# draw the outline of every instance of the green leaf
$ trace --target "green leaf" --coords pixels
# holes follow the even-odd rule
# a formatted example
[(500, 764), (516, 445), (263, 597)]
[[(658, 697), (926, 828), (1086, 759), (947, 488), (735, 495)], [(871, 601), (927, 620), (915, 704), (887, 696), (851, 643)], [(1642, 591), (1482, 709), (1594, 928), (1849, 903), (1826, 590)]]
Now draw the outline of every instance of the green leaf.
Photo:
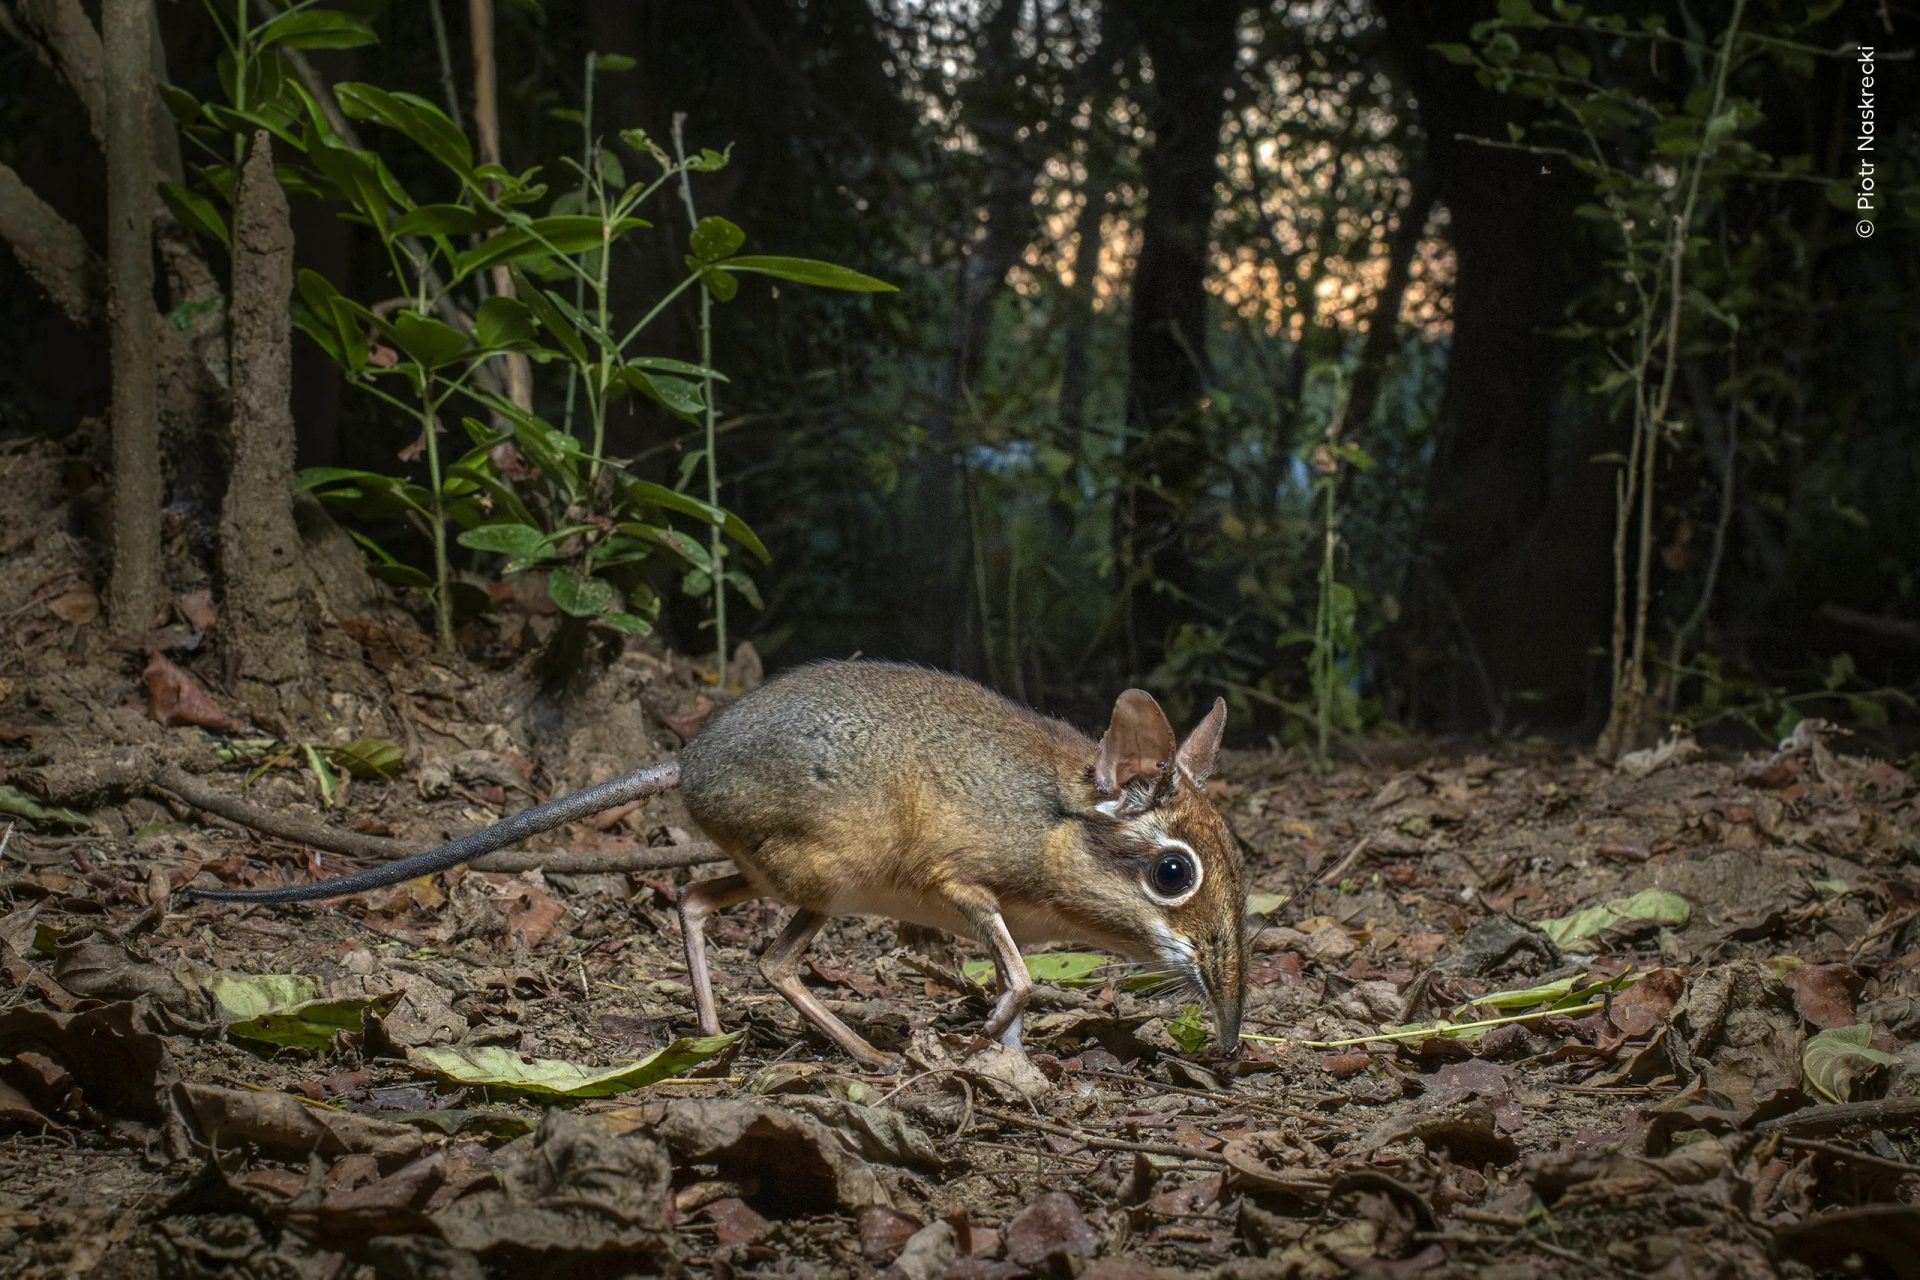
[(375, 579), (394, 586), (424, 590), (434, 587), (434, 580), (422, 570), (400, 563), (370, 565), (368, 572)]
[(589, 359), (589, 352), (574, 324), (555, 307), (546, 291), (532, 284), (518, 268), (509, 268), (515, 284), (517, 297), (533, 312), (540, 325), (576, 364), (586, 364)]
[(1453, 43), (1437, 43), (1429, 46), (1432, 51), (1447, 61), (1457, 65), (1475, 65), (1477, 61), (1474, 51), (1465, 44)]
[[(702, 285), (715, 300), (722, 303), (730, 302), (737, 294), (739, 286), (735, 278), (717, 267), (705, 267), (700, 269), (699, 276)], [(690, 266), (693, 261), (689, 258)]]
[(695, 539), (677, 529), (631, 522), (617, 525), (618, 531), (632, 537), (667, 549), (692, 566), (711, 572), (713, 564), (709, 550)]
[(179, 127), (183, 130), (195, 124), (201, 113), (201, 104), (191, 92), (176, 85), (161, 83), (155, 86), (156, 91)]
[(1501, 20), (1514, 25), (1533, 25), (1539, 21), (1530, 0), (1498, 0), (1497, 11)]
[(454, 363), (468, 351), (468, 336), (438, 319), (406, 308), (394, 314), (388, 326), (394, 342), (405, 354), (427, 369), (436, 369)]
[(548, 591), (556, 606), (570, 615), (588, 617), (606, 613), (615, 606), (616, 589), (603, 579), (590, 576), (584, 577), (573, 567), (562, 567), (554, 570), (548, 577)]
[(340, 194), (384, 239), (388, 236), (387, 226), (390, 203), (377, 158), (373, 153), (351, 149), (330, 140), (321, 139), (307, 147), (308, 157)]
[(397, 776), (403, 764), (404, 752), (400, 744), (390, 738), (378, 737), (362, 737), (346, 743), (327, 747), (326, 754), (334, 764), (353, 776), (361, 778), (391, 778)]
[(614, 611), (595, 616), (595, 621), (623, 633), (637, 635), (646, 635), (652, 632), (653, 626), (650, 621), (642, 617), (623, 611)]
[(276, 45), (294, 48), (340, 49), (359, 47), (378, 42), (376, 34), (366, 23), (341, 12), (318, 9), (308, 9), (281, 14), (255, 31), (255, 40), (261, 50)]
[(627, 55), (619, 54), (596, 54), (594, 60), (594, 68), (596, 72), (622, 72), (634, 69), (637, 65), (636, 59)]
[(725, 382), (729, 380), (724, 375), (709, 367), (680, 360), (663, 357), (635, 357), (626, 362), (631, 366), (651, 372), (663, 372), (682, 375), (693, 378), (711, 378), (716, 381)]
[(390, 231), (393, 236), (462, 236), (478, 234), (498, 224), (497, 218), (484, 211), (457, 204), (435, 203), (419, 206), (391, 223)]
[(1690, 917), (1690, 905), (1686, 899), (1672, 892), (1658, 889), (1645, 889), (1629, 897), (1617, 899), (1564, 916), (1533, 922), (1557, 945), (1564, 947), (1593, 938), (1603, 932), (1620, 927), (1636, 928), (1677, 927), (1684, 925)]
[(163, 202), (183, 226), (197, 229), (226, 245), (230, 243), (229, 232), (225, 219), (207, 197), (173, 182), (160, 182), (159, 193)]
[(734, 257), (716, 265), (723, 271), (759, 273), (796, 283), (855, 292), (897, 292), (896, 286), (844, 267), (809, 259), (769, 256)]
[[(1096, 987), (1102, 985), (1104, 978), (1093, 976), (1098, 970), (1115, 962), (1115, 957), (1106, 954), (1086, 952), (1054, 952), (1024, 956), (1025, 965), (1031, 980), (1069, 987)], [(983, 985), (992, 980), (995, 973), (994, 963), (986, 958), (966, 962), (962, 967), (963, 973), (972, 980)]]
[(292, 1008), (319, 999), (322, 993), (320, 979), (307, 975), (283, 974), (255, 975), (213, 970), (197, 963), (185, 962), (175, 968), (175, 975), (183, 984), (206, 992), (216, 1005), (216, 1014), (225, 1022), (241, 1021)]
[(705, 406), (699, 385), (691, 381), (663, 374), (650, 374), (630, 365), (621, 370), (620, 379), (644, 396), (686, 420), (693, 421)]
[(1803, 1069), (1810, 1089), (1838, 1104), (1883, 1093), (1888, 1070), (1899, 1061), (1893, 1055), (1870, 1047), (1872, 1028), (1869, 1023), (1822, 1031), (1807, 1041), (1802, 1052)]
[(1168, 1023), (1169, 1036), (1187, 1053), (1197, 1053), (1204, 1049), (1212, 1039), (1211, 1030), (1204, 1018), (1203, 1010), (1197, 1002), (1185, 1005), (1177, 1017)]
[(627, 1092), (680, 1074), (719, 1055), (739, 1040), (741, 1032), (726, 1035), (679, 1039), (639, 1060), (595, 1071), (560, 1059), (529, 1059), (499, 1046), (424, 1047), (408, 1050), (408, 1062), (418, 1070), (466, 1086), (495, 1088), (542, 1097), (599, 1098)]
[(1886, 727), (1890, 722), (1890, 712), (1886, 705), (1872, 698), (1856, 696), (1849, 696), (1847, 700), (1849, 710), (1854, 719), (1867, 726), (1877, 728)]
[(535, 333), (533, 312), (526, 304), (514, 298), (495, 294), (482, 301), (474, 317), (474, 341), (479, 347), (491, 350), (522, 346), (532, 343)]
[(747, 525), (735, 514), (691, 496), (649, 481), (634, 480), (629, 482), (630, 494), (643, 504), (665, 508), (701, 519), (710, 524), (716, 524), (764, 563), (769, 563), (771, 558), (765, 547)]
[(745, 242), (745, 232), (734, 223), (724, 217), (711, 216), (700, 219), (689, 235), (689, 246), (693, 261), (698, 264), (711, 264), (735, 254)]
[(64, 807), (45, 805), (24, 792), (8, 785), (0, 785), (0, 812), (40, 823), (54, 823), (71, 828), (82, 829), (92, 827), (91, 818)]
[(543, 531), (526, 524), (498, 523), (484, 525), (462, 532), (458, 537), (459, 544), (472, 549), (521, 557), (531, 557), (539, 554), (547, 544)]
[(356, 82), (342, 82), (333, 89), (342, 111), (352, 118), (377, 121), (399, 132), (460, 176), (472, 178), (475, 174), (471, 144), (463, 132), (432, 102), (413, 94), (388, 92), (372, 85)]
[(1291, 894), (1281, 894), (1259, 892), (1248, 894), (1246, 906), (1249, 915), (1270, 915), (1280, 910), (1291, 898)]
[(331, 808), (338, 798), (340, 782), (337, 774), (313, 744), (302, 744), (302, 751), (321, 791), (321, 800), (323, 808)]
[(288, 1008), (274, 1010), (227, 1025), (227, 1033), (235, 1038), (309, 1052), (318, 1052), (328, 1049), (340, 1032), (357, 1033), (363, 1029), (367, 1015), (379, 1016), (391, 1010), (400, 1000), (400, 992), (390, 992), (375, 996), (354, 996), (318, 999)]
[(554, 253), (571, 254), (602, 247), (603, 241), (611, 243), (633, 230), (652, 226), (648, 221), (636, 218), (624, 218), (604, 226), (600, 217), (585, 215), (557, 215), (535, 219), (523, 226), (510, 227), (456, 258), (456, 271), (461, 277), (496, 263), (549, 256)]
[(725, 572), (724, 580), (756, 610), (763, 610), (765, 606), (757, 585), (743, 570), (731, 569)]
[(296, 290), (307, 312), (295, 308), (295, 320), (343, 369), (356, 373), (366, 366), (368, 336), (361, 320), (357, 306), (341, 295), (329, 281), (311, 269), (302, 269), (296, 276)]

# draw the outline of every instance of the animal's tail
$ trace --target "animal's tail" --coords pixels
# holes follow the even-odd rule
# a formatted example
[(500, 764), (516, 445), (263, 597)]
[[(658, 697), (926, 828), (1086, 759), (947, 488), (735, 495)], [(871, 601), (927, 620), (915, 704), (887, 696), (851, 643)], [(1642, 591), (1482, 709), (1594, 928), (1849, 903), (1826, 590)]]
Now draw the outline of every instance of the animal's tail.
[(210, 900), (279, 903), (333, 898), (385, 886), (464, 863), (533, 835), (678, 786), (681, 778), (678, 761), (669, 761), (554, 799), (427, 852), (323, 881), (286, 887), (242, 890), (188, 889), (191, 897)]

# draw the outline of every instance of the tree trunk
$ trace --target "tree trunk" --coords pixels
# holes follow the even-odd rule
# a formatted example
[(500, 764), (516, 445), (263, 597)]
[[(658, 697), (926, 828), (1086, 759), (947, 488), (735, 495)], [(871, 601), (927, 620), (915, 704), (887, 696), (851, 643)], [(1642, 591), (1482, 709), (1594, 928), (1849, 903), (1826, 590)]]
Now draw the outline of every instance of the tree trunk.
[(108, 305), (110, 336), (112, 465), (111, 492), (112, 550), (109, 591), (113, 627), (121, 636), (137, 637), (155, 623), (163, 602), (161, 509), (163, 485), (156, 407), (156, 372), (153, 297), (153, 170), (149, 124), (150, 0), (104, 0), (103, 9), (108, 225)]
[(1421, 542), (1432, 550), (1431, 572), (1410, 600), (1409, 637), (1426, 666), (1415, 678), (1413, 711), (1429, 725), (1501, 724), (1513, 699), (1526, 697), (1531, 717), (1564, 724), (1591, 717), (1600, 669), (1592, 655), (1605, 644), (1610, 599), (1611, 472), (1588, 459), (1609, 446), (1603, 428), (1571, 418), (1562, 401), (1566, 347), (1549, 334), (1581, 283), (1583, 241), (1571, 213), (1578, 186), (1571, 176), (1527, 154), (1481, 145), (1472, 138), (1503, 139), (1518, 102), (1479, 85), (1471, 72), (1432, 55), (1430, 43), (1467, 40), (1477, 13), (1445, 0), (1411, 0), (1385, 9), (1389, 33), (1418, 101), (1437, 198), (1448, 208), (1457, 268), (1450, 353)]
[(291, 332), (288, 313), (293, 277), (293, 241), (286, 199), (273, 172), (269, 134), (257, 131), (236, 192), (231, 293), (233, 458), (220, 524), (220, 556), (225, 588), (220, 630), (227, 674), (235, 692), (262, 721), (281, 731), (302, 717), (312, 670), (308, 645), (308, 578), (293, 513), (294, 432), (291, 414)]
[(1178, 623), (1193, 616), (1188, 603), (1206, 595), (1196, 557), (1187, 537), (1186, 519), (1205, 480), (1210, 443), (1203, 407), (1212, 374), (1207, 353), (1212, 218), (1215, 211), (1219, 141), (1228, 84), (1238, 50), (1239, 3), (1207, 0), (1171, 7), (1151, 0), (1127, 0), (1154, 72), (1149, 119), (1155, 139), (1145, 161), (1147, 196), (1141, 249), (1133, 276), (1129, 341), (1128, 434), (1116, 514), (1116, 556), (1126, 597), (1128, 665), (1139, 674), (1157, 666)]
[(986, 622), (977, 608), (974, 492), (964, 455), (969, 443), (962, 428), (991, 337), (993, 310), (1008, 271), (1033, 236), (1031, 198), (1037, 170), (1018, 136), (1018, 112), (1012, 101), (1019, 71), (1016, 37), (1024, 4), (1019, 0), (1000, 0), (983, 18), (976, 83), (963, 100), (963, 110), (987, 160), (987, 180), (980, 223), (964, 241), (960, 267), (954, 345), (928, 418), (923, 457), (911, 480), (917, 495), (905, 553), (934, 584), (918, 614), (911, 643), (915, 656), (975, 677), (986, 675), (981, 632)]

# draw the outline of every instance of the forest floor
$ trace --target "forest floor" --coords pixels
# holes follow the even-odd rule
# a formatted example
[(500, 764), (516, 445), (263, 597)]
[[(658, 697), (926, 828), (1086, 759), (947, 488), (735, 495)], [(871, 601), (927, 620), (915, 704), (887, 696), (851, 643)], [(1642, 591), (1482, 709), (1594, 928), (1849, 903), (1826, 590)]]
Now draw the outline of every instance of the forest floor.
[[(351, 865), (203, 813), (145, 784), (164, 763), (254, 804), (424, 846), (610, 772), (597, 756), (536, 768), (543, 742), (487, 682), (393, 619), (341, 623), (324, 644), (330, 688), (384, 691), (384, 705), (340, 708), (343, 734), (393, 724), (398, 772), (349, 780), (339, 742), (281, 748), (220, 705), (218, 665), (197, 643), (211, 616), (187, 599), (164, 666), (105, 642), (83, 555), (0, 524), (0, 548), (19, 568), (0, 589), (0, 1272), (54, 1276), (898, 1275), (903, 1277), (1406, 1274), (1915, 1275), (1920, 1238), (1920, 952), (1920, 791), (1910, 773), (1810, 724), (1784, 747), (1734, 755), (1658, 750), (1615, 770), (1569, 747), (1533, 741), (1352, 743), (1329, 771), (1281, 749), (1230, 752), (1212, 789), (1248, 851), (1253, 969), (1243, 1054), (1187, 1051), (1181, 1009), (1130, 990), (1127, 970), (1069, 957), (1036, 992), (1025, 1059), (978, 1042), (987, 997), (964, 967), (906, 949), (885, 922), (844, 920), (814, 947), (806, 980), (832, 1008), (911, 1065), (896, 1077), (863, 1075), (759, 980), (753, 954), (777, 929), (783, 909), (761, 901), (716, 916), (707, 935), (728, 1045), (696, 1043), (674, 904), (679, 885), (718, 868), (576, 874), (455, 872), (336, 903), (274, 908), (185, 901), (183, 886), (278, 884)], [(654, 734), (622, 767), (690, 732), (723, 696), (689, 663), (634, 649), (623, 660), (626, 715), (647, 717)], [(558, 831), (534, 847), (618, 853), (692, 839), (670, 795), (594, 830)]]

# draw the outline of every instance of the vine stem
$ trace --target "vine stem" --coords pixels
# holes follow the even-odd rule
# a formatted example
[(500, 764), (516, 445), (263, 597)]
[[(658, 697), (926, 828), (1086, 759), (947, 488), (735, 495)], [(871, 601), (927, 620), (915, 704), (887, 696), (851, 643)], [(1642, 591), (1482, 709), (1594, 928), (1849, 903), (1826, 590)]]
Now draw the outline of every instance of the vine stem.
[(443, 649), (450, 651), (454, 648), (450, 603), (450, 568), (447, 551), (445, 506), (436, 428), (437, 404), (430, 391), (430, 384), (423, 381), (421, 400), (421, 423), (425, 438), (430, 477), (433, 514), (432, 533), (435, 567), (434, 607), (437, 636)]
[[(712, 374), (712, 297), (710, 291), (702, 287), (700, 316), (701, 362), (703, 370), (704, 442), (708, 504), (717, 509), (719, 505), (719, 475), (716, 451), (716, 419), (715, 386)], [(710, 551), (716, 642), (715, 665), (717, 673), (724, 675), (728, 656), (727, 608), (723, 560), (725, 553), (720, 527), (713, 525), (710, 529)], [(692, 192), (684, 142), (685, 113), (674, 113), (671, 130), (682, 193), (691, 228), (699, 224)]]

